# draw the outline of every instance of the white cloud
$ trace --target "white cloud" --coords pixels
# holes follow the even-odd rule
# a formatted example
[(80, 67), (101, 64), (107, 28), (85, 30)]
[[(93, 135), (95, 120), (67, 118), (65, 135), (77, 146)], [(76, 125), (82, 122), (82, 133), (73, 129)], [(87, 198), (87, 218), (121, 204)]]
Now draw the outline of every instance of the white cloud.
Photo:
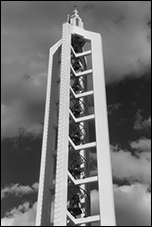
[(32, 188), (37, 191), (39, 187), (39, 183), (35, 182), (34, 184), (33, 182)]
[(27, 194), (34, 193), (38, 191), (38, 183), (34, 183), (31, 187), (27, 185), (28, 186), (24, 186), (17, 184), (12, 184), (11, 186), (7, 186), (1, 190), (1, 199), (2, 199), (8, 196), (9, 195), (21, 196)]
[(133, 149), (140, 151), (146, 151), (144, 152), (149, 151), (150, 153), (151, 149), (151, 140), (149, 139), (144, 138), (140, 138), (139, 140), (131, 142), (130, 144)]
[(111, 155), (112, 159), (112, 168), (113, 176), (119, 179), (126, 179), (130, 181), (131, 182), (137, 181), (142, 182), (147, 184), (151, 184), (151, 165), (150, 160), (145, 159), (145, 157), (142, 157), (138, 158), (134, 156), (128, 151), (119, 150), (114, 152), (112, 151)]
[[(134, 184), (130, 186), (123, 186), (119, 187), (116, 185), (114, 185), (114, 199), (115, 203), (116, 221), (117, 226), (150, 226), (151, 222), (151, 194), (147, 192), (148, 187), (144, 185), (140, 184)], [(99, 213), (99, 194), (97, 190), (93, 190), (92, 192), (91, 190), (91, 199), (92, 205), (91, 210), (94, 215)], [(96, 223), (96, 226), (100, 224)]]
[(35, 222), (36, 212), (37, 203), (36, 201), (32, 207), (31, 207), (29, 202), (25, 202), (24, 204), (20, 205), (17, 208), (13, 208), (10, 212), (6, 212), (5, 217), (4, 216), (1, 220), (1, 226), (35, 226)]
[[(115, 206), (116, 214), (117, 226), (150, 226), (151, 218), (151, 194), (147, 192), (148, 186), (147, 186), (140, 184), (134, 184), (130, 186), (123, 186), (119, 187), (116, 185), (114, 185), (114, 192)], [(15, 208), (14, 208), (9, 212), (6, 213), (5, 217), (1, 219), (1, 225), (4, 226), (34, 226), (35, 224), (36, 211), (37, 201), (31, 208), (29, 202), (27, 202)], [(92, 192), (91, 190), (91, 205), (92, 203), (91, 209), (92, 215), (98, 214), (99, 212), (99, 197), (98, 192), (97, 190), (93, 190)]]
[(148, 160), (151, 164), (151, 153), (149, 152), (140, 152), (142, 153), (137, 153), (137, 155), (140, 159), (141, 158)]
[(135, 148), (135, 153), (138, 157), (142, 159), (146, 159), (147, 161), (151, 162), (151, 139), (141, 138), (139, 140), (131, 142), (130, 145), (134, 150)]
[(139, 184), (134, 184), (130, 186), (120, 186), (122, 187), (115, 186), (114, 190), (115, 204), (116, 210), (117, 224), (120, 226), (150, 226), (151, 224), (151, 194), (147, 192), (147, 186)]
[[(130, 146), (134, 147), (136, 156), (131, 154), (131, 152), (124, 150), (121, 149), (118, 145), (114, 146), (111, 145), (111, 155), (112, 173), (113, 177), (114, 177), (121, 180), (127, 180), (130, 182), (138, 181), (143, 183), (150, 184), (151, 184), (151, 151), (150, 153), (151, 141), (148, 139), (142, 138), (140, 139), (132, 142)], [(97, 157), (96, 153), (90, 153), (90, 167), (91, 169), (90, 173), (92, 177), (93, 176), (97, 174)]]
[(136, 130), (147, 130), (151, 128), (151, 117), (150, 117), (147, 119), (143, 119), (143, 116), (141, 114), (142, 111), (139, 109), (136, 114), (135, 118), (136, 118), (134, 125), (133, 129), (134, 128)]

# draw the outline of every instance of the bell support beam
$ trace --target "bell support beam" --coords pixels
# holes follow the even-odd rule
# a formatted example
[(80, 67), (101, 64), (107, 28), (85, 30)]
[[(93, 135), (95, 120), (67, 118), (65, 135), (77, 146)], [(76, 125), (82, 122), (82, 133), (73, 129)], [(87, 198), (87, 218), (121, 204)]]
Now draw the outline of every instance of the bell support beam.
[(90, 148), (96, 147), (96, 142), (92, 142), (80, 145), (78, 145), (76, 146), (73, 142), (69, 136), (69, 141), (72, 146), (75, 150), (76, 151), (82, 150)]
[(86, 51), (79, 53), (75, 53), (75, 52), (72, 46), (71, 47), (72, 51), (74, 55), (76, 58), (84, 56), (91, 55), (91, 50)]
[(79, 94), (75, 94), (75, 93), (71, 87), (70, 85), (70, 89), (72, 93), (75, 98), (81, 98), (86, 96), (93, 95), (93, 90), (85, 92)]
[(70, 66), (73, 73), (76, 77), (80, 77), (86, 75), (88, 75), (92, 73), (92, 69), (89, 69), (82, 72), (76, 73), (72, 66), (73, 65)]
[(83, 122), (94, 119), (95, 117), (95, 115), (94, 114), (90, 115), (77, 118), (76, 119), (71, 110), (69, 110), (69, 112), (75, 123), (82, 122), (83, 120)]
[(75, 225), (91, 223), (96, 222), (100, 220), (100, 216), (98, 215), (96, 215), (84, 218), (75, 219), (68, 210), (67, 213), (67, 215)]
[(68, 176), (70, 179), (74, 184), (75, 185), (87, 184), (90, 183), (98, 181), (98, 177), (97, 176), (89, 177), (83, 179), (79, 179), (75, 180), (74, 178), (68, 170)]

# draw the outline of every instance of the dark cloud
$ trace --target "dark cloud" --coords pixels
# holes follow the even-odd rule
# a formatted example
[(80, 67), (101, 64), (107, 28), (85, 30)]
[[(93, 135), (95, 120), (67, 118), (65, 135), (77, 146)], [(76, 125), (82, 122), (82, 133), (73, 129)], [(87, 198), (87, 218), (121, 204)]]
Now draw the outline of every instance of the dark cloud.
[(125, 19), (123, 15), (122, 15), (118, 17), (119, 18), (115, 20), (114, 23), (117, 24), (121, 23), (124, 19)]
[[(61, 38), (62, 34), (62, 23), (66, 21), (66, 15), (73, 12), (74, 4), (78, 5), (78, 11), (84, 22), (84, 27), (89, 30), (101, 33), (103, 38), (103, 47), (105, 67), (105, 73), (107, 82), (111, 82), (121, 80), (127, 75), (133, 72), (135, 77), (141, 76), (150, 63), (150, 43), (146, 39), (149, 29), (147, 25), (147, 19), (149, 22), (149, 7), (148, 3), (132, 2), (105, 2), (100, 2), (96, 1), (88, 2), (83, 1), (79, 2), (61, 2), (57, 1), (51, 2), (25, 2), (3, 2), (2, 3), (2, 84), (2, 135), (11, 135), (16, 133), (19, 127), (24, 127), (34, 131), (40, 128), (40, 125), (43, 120), (43, 114), (45, 102), (45, 96), (49, 48)], [(116, 25), (113, 21), (117, 21)]]
[[(130, 149), (130, 144), (129, 146), (128, 141), (136, 140), (140, 137), (145, 136), (150, 139), (151, 135), (150, 128), (151, 104), (151, 82), (150, 75), (139, 78), (127, 77), (129, 78), (118, 83), (116, 83), (106, 86), (107, 96), (107, 103), (109, 111), (111, 110), (111, 114), (108, 115), (109, 125), (110, 138), (111, 144), (121, 144), (122, 147)], [(138, 122), (138, 127), (145, 126), (145, 130), (134, 130), (135, 124), (137, 128), (137, 124)], [(136, 116), (140, 108), (142, 113), (141, 118), (143, 119), (140, 119)], [(114, 109), (118, 105), (120, 106)]]
[(151, 28), (151, 21), (150, 21), (147, 23), (150, 28)]
[(90, 2), (88, 3), (83, 6), (83, 10), (92, 10), (94, 8), (94, 4)]
[(20, 132), (16, 137), (8, 138), (3, 139), (1, 143), (1, 157), (3, 161), (1, 163), (2, 178), (1, 179), (1, 185), (3, 188), (11, 183), (15, 184), (19, 182), (22, 185), (32, 185), (34, 181), (35, 182), (39, 180), (40, 156), (41, 158), (42, 136), (42, 135), (33, 136), (33, 135), (29, 133), (25, 133), (22, 129)]
[(2, 173), (1, 178), (1, 196), (4, 197), (2, 201), (1, 217), (5, 216), (6, 211), (9, 211), (15, 207), (19, 206), (21, 204), (26, 201), (29, 201), (34, 203), (37, 199), (37, 193), (36, 191), (37, 185), (32, 183), (39, 181), (40, 157), (41, 159), (42, 135), (35, 135), (28, 133), (26, 133), (24, 129), (20, 129), (16, 137), (6, 138), (1, 141), (1, 172)]

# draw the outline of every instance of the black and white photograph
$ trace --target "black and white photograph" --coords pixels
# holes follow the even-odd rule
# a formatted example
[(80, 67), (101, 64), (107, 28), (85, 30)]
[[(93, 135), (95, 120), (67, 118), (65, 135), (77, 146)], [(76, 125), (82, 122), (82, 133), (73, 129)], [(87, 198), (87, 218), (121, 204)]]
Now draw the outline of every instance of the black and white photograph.
[(151, 1), (1, 1), (1, 226), (151, 226)]

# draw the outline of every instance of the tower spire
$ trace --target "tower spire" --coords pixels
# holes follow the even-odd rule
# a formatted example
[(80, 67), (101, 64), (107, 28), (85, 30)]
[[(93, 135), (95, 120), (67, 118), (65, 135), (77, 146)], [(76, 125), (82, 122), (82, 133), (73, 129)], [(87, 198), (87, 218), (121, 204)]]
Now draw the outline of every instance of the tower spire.
[(74, 6), (73, 16), (78, 17), (77, 5)]
[(82, 20), (79, 16), (77, 8), (77, 5), (74, 6), (73, 14), (70, 16), (68, 14), (67, 21), (67, 22), (75, 26), (77, 26), (83, 28), (83, 24)]

